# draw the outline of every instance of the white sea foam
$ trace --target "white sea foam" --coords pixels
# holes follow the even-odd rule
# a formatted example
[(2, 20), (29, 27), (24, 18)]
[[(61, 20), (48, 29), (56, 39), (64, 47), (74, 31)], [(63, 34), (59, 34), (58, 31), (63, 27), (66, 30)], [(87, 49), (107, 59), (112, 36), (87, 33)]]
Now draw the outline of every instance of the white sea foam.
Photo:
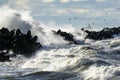
[[(33, 35), (37, 35), (38, 36), (38, 40), (43, 46), (43, 48), (36, 52), (36, 55), (29, 59), (23, 58), (25, 57), (20, 56), (14, 59), (13, 60), (12, 62), (8, 63), (1, 63), (1, 65), (8, 66), (8, 68), (11, 66), (13, 66), (18, 69), (23, 70), (30, 68), (33, 69), (37, 69), (37, 71), (54, 71), (65, 72), (63, 71), (76, 72), (80, 74), (78, 75), (84, 79), (82, 80), (109, 80), (111, 77), (114, 80), (114, 77), (118, 76), (120, 71), (120, 60), (119, 56), (120, 58), (119, 52), (120, 54), (120, 46), (119, 37), (112, 39), (97, 41), (90, 40), (88, 39), (84, 40), (84, 38), (86, 34), (85, 33), (80, 30), (82, 29), (72, 27), (71, 25), (64, 25), (50, 24), (46, 24), (39, 22), (35, 21), (30, 15), (29, 12), (19, 11), (19, 12), (6, 6), (2, 6), (1, 8), (0, 6), (0, 27), (6, 27), (10, 29), (15, 29), (19, 28), (25, 33), (29, 30), (31, 30)], [(73, 34), (75, 39), (81, 41), (79, 42), (83, 43), (85, 44), (73, 45), (65, 45), (69, 43), (60, 36), (56, 35), (51, 31), (53, 30), (57, 30), (60, 29), (63, 31), (65, 31)], [(72, 80), (80, 80), (77, 78), (69, 79)], [(9, 72), (6, 70), (4, 74), (4, 76), (6, 72)], [(16, 70), (15, 69), (16, 72), (20, 70)], [(1, 68), (0, 71), (3, 71)], [(9, 70), (11, 71), (11, 69), (7, 69)], [(12, 69), (13, 72), (14, 70), (14, 69)]]
[(7, 27), (9, 29), (16, 29), (20, 28), (22, 31), (22, 32), (26, 33), (25, 32), (31, 29), (31, 25), (30, 25), (29, 21), (32, 21), (32, 19), (29, 15), (29, 12), (26, 11), (26, 12), (21, 11), (19, 12), (15, 10), (10, 8), (7, 6), (3, 6), (1, 7), (0, 8), (0, 18), (1, 16), (0, 21), (0, 27)]

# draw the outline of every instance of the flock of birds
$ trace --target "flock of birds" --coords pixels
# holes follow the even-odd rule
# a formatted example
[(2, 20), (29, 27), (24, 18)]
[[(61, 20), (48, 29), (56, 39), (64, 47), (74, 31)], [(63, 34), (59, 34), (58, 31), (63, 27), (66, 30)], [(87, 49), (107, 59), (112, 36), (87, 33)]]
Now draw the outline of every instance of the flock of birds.
[[(77, 20), (79, 18), (77, 17), (71, 17), (67, 19), (69, 20), (67, 21)], [(93, 25), (95, 25), (95, 22), (92, 22), (86, 25), (88, 26), (85, 27), (89, 27), (88, 28), (92, 26)], [(108, 25), (108, 20), (104, 18), (103, 21), (104, 21), (104, 25)], [(120, 11), (120, 8), (115, 9), (118, 11)], [(70, 12), (70, 9), (65, 10), (68, 12)], [(117, 20), (115, 19), (111, 20), (115, 22)], [(109, 12), (105, 13), (108, 14), (108, 13)]]

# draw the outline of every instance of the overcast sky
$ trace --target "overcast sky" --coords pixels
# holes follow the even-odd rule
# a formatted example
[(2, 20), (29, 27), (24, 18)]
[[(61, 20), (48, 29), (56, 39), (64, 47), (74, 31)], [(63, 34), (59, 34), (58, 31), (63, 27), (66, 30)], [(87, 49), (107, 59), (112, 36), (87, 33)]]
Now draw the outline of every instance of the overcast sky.
[(39, 21), (41, 21), (45, 23), (52, 23), (57, 22), (55, 23), (60, 25), (63, 24), (71, 24), (76, 27), (86, 27), (88, 26), (101, 28), (99, 27), (109, 27), (120, 26), (120, 0), (0, 0), (0, 4), (3, 5), (4, 4), (11, 6), (9, 7), (15, 8), (19, 10), (27, 10), (31, 11), (31, 16), (32, 14), (33, 18)]

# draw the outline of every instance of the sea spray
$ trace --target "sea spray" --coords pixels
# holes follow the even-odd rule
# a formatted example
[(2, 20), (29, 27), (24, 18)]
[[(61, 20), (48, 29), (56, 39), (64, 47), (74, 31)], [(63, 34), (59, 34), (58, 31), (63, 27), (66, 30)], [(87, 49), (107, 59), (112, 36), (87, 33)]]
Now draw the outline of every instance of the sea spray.
[[(84, 38), (86, 34), (79, 29), (75, 28), (70, 25), (66, 25), (58, 26), (57, 25), (51, 26), (48, 25), (40, 22), (36, 22), (29, 14), (28, 12), (21, 12), (14, 9), (12, 9), (7, 6), (2, 6), (0, 9), (0, 15), (1, 17), (0, 22), (0, 26), (3, 27), (3, 26), (8, 28), (9, 29), (19, 28), (24, 32), (28, 31), (26, 30), (31, 30), (33, 34), (38, 36), (38, 41), (40, 41), (43, 46), (43, 49), (37, 50), (36, 55), (30, 58), (26, 58), (23, 56), (19, 55), (15, 58), (13, 58), (11, 62), (0, 63), (1, 67), (0, 66), (0, 71), (2, 72), (0, 80), (1, 79), (13, 79), (24, 80), (30, 78), (31, 80), (35, 79), (48, 80), (49, 78), (52, 80), (64, 80), (62, 79), (71, 80), (80, 80), (80, 78), (84, 80), (115, 80), (115, 77), (117, 77), (117, 80), (119, 80), (120, 68), (120, 63), (119, 58), (120, 60), (119, 48), (120, 50), (119, 41), (119, 37), (117, 38), (110, 39), (98, 41), (96, 41), (88, 39), (84, 39)], [(84, 42), (84, 44), (75, 45), (73, 44), (69, 45), (65, 45), (69, 42), (66, 41), (60, 36), (53, 34), (52, 30), (58, 30), (59, 29), (60, 29), (64, 31), (69, 32), (73, 34), (75, 39), (81, 41), (79, 42)], [(70, 74), (75, 72), (78, 76), (67, 76)], [(56, 29), (54, 29), (54, 27), (59, 27)], [(54, 73), (53, 71), (57, 72), (59, 73)], [(68, 29), (65, 28), (70, 28)], [(43, 72), (40, 71), (45, 71)]]
[(20, 30), (25, 33), (32, 28), (31, 27), (29, 20), (30, 21), (32, 21), (32, 19), (29, 15), (29, 12), (25, 11), (27, 12), (20, 11), (22, 12), (19, 12), (14, 9), (12, 9), (7, 6), (4, 6), (0, 7), (0, 17), (1, 17), (0, 21), (0, 25), (1, 29), (3, 27), (5, 27), (12, 30), (13, 29), (19, 29), (17, 28), (22, 29)]

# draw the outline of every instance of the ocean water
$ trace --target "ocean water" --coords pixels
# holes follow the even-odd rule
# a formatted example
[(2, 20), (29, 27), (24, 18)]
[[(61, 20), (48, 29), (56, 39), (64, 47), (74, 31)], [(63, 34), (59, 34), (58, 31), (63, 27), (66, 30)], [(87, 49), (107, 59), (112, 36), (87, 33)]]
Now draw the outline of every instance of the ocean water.
[[(6, 27), (10, 29), (15, 29), (20, 28), (24, 34), (28, 31), (26, 30), (31, 30), (33, 35), (37, 35), (38, 36), (38, 40), (43, 46), (43, 48), (42, 48), (35, 53), (37, 55), (30, 57), (32, 58), (25, 58), (24, 56), (20, 55), (15, 58), (11, 58), (12, 62), (0, 62), (0, 80), (120, 80), (120, 36), (116, 36), (115, 38), (111, 39), (96, 41), (88, 39), (84, 39), (86, 34), (79, 28), (72, 27), (71, 25), (62, 25), (62, 27), (59, 25), (49, 25), (36, 21), (30, 16), (29, 12), (22, 11), (18, 11), (10, 8), (7, 6), (4, 6), (0, 7), (0, 17), (1, 15), (0, 22), (0, 27)], [(57, 30), (60, 29), (63, 31), (69, 32), (73, 34), (74, 35), (74, 39), (75, 39), (80, 43), (77, 45), (73, 45), (75, 44), (68, 45), (68, 42), (66, 41), (60, 36), (53, 34), (52, 30)]]

